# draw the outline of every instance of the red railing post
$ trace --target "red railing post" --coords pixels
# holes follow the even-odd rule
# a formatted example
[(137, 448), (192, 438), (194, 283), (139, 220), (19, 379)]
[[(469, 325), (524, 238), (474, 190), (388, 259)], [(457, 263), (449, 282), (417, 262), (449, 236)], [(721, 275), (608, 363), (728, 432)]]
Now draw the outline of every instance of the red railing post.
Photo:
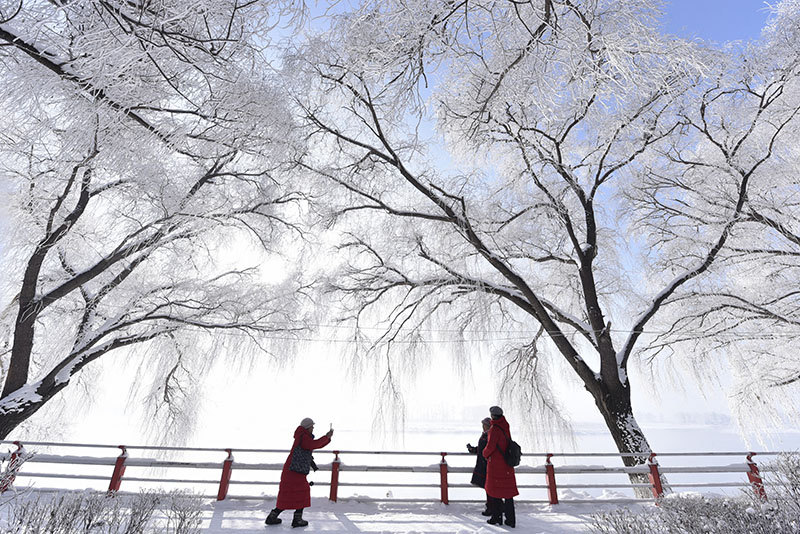
[(747, 473), (749, 481), (753, 487), (755, 493), (758, 498), (763, 501), (767, 501), (767, 497), (762, 479), (757, 464), (753, 461), (752, 457), (758, 453), (750, 452), (747, 456), (747, 462), (749, 469)]
[(550, 505), (558, 504), (558, 499), (556, 482), (555, 478), (554, 467), (550, 460), (553, 454), (547, 452), (545, 465), (546, 475), (546, 480), (548, 488), (548, 495)]
[(19, 459), (23, 450), (22, 444), (18, 441), (14, 441), (13, 444), (17, 446), (17, 450), (13, 451), (9, 459), (6, 470), (7, 476), (3, 478), (2, 482), (0, 482), (0, 493), (3, 493), (11, 487), (16, 477), (16, 471), (18, 468)]
[(232, 449), (224, 449), (229, 454), (225, 460), (224, 459), (221, 477), (218, 490), (217, 501), (221, 501), (225, 499), (227, 495), (231, 477), (233, 460)]
[(339, 451), (336, 450), (332, 452), (335, 454), (335, 458), (332, 464), (331, 476), (330, 491), (329, 500), (333, 502), (337, 502), (338, 492), (338, 485), (340, 464), (339, 455)]
[(654, 497), (657, 501), (663, 497), (663, 489), (657, 461), (655, 458), (657, 454), (651, 452), (647, 461), (650, 471), (649, 476), (652, 492)]
[(114, 469), (107, 494), (110, 496), (120, 490), (121, 481), (125, 471), (125, 462), (128, 456), (126, 448), (124, 445), (117, 446), (123, 451), (116, 460)]
[(442, 459), (440, 465), (440, 475), (441, 497), (441, 502), (444, 504), (449, 504), (448, 491), (448, 479), (447, 481), (448, 468), (447, 463), (445, 457), (447, 453), (445, 452), (441, 452)]

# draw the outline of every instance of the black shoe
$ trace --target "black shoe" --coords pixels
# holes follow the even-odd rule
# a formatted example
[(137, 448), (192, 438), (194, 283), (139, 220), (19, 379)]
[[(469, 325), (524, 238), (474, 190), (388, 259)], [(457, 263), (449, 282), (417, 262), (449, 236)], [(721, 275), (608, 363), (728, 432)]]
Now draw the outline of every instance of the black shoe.
[(485, 510), (481, 512), (482, 517), (483, 516), (489, 517), (493, 514), (487, 509), (485, 509)]
[(301, 519), (293, 519), (291, 527), (292, 526), (293, 528), (298, 527), (304, 527), (308, 525), (309, 524), (307, 520)]
[(511, 521), (507, 520), (505, 521), (505, 525), (506, 525), (512, 528), (515, 528), (515, 521)]
[(502, 518), (500, 517), (492, 517), (486, 521), (488, 522), (486, 523), (493, 525), (501, 525), (502, 523)]

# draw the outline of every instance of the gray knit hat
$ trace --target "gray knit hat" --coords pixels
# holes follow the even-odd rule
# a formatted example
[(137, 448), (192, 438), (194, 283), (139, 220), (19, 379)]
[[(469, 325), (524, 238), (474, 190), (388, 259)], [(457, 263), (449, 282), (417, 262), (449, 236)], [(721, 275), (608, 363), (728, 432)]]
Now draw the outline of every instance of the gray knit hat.
[(492, 416), (502, 416), (503, 414), (503, 409), (498, 406), (494, 406), (490, 407), (489, 411)]
[(308, 429), (315, 424), (313, 420), (310, 418), (306, 417), (301, 421), (300, 425), (304, 428)]

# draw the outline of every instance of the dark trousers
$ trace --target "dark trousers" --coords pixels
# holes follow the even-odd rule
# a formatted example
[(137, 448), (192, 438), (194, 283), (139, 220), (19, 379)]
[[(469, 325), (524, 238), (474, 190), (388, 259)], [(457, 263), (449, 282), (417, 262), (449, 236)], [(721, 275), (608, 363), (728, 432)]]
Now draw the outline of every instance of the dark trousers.
[[(276, 507), (271, 511), (270, 515), (276, 517), (278, 517), (284, 510)], [(299, 508), (301, 509), (296, 509), (294, 513), (294, 517), (302, 519), (303, 512), (304, 508)]]
[(498, 521), (498, 522), (502, 520), (503, 515), (505, 515), (505, 523), (513, 527), (515, 524), (515, 510), (513, 498), (503, 499), (489, 496), (487, 499), (489, 504), (489, 509), (492, 514), (492, 518)]

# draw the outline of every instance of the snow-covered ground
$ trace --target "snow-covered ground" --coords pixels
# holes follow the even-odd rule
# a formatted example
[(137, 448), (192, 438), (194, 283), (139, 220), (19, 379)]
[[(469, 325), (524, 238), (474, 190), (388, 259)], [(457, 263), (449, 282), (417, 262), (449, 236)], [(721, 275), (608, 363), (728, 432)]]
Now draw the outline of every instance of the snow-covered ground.
[[(439, 503), (376, 501), (366, 498), (351, 498), (333, 502), (323, 498), (313, 498), (311, 507), (304, 510), (304, 518), (310, 522), (304, 529), (292, 529), (291, 525), (293, 510), (288, 510), (281, 513), (282, 524), (267, 526), (263, 522), (275, 503), (274, 495), (256, 499), (229, 499), (225, 501), (204, 500), (198, 534), (273, 534), (289, 531), (299, 534), (303, 532), (401, 534), (432, 534), (437, 533), (460, 534), (488, 534), (494, 532), (518, 532), (528, 534), (570, 534), (588, 532), (592, 514), (613, 509), (622, 505), (606, 504), (561, 504), (553, 506), (542, 504), (516, 503), (516, 528), (489, 525), (480, 513), (483, 508), (483, 503), (453, 503), (446, 505)], [(34, 491), (24, 490), (5, 493), (0, 501), (0, 531), (13, 514), (10, 508), (21, 501), (55, 496), (50, 490), (40, 494)], [(166, 524), (166, 516), (162, 510), (154, 512), (150, 529), (156, 532)], [(639, 510), (651, 508), (651, 504), (634, 504)]]
[[(311, 508), (305, 510), (304, 517), (310, 523), (302, 532), (353, 533), (380, 533), (431, 534), (436, 533), (465, 534), (513, 531), (508, 527), (487, 525), (485, 517), (480, 515), (481, 508), (479, 504), (458, 503), (447, 505), (436, 503), (418, 503), (374, 502), (349, 499), (334, 503), (324, 499), (313, 499)], [(299, 529), (291, 529), (292, 511), (286, 511), (282, 514), (283, 524), (265, 528), (264, 519), (275, 502), (269, 500), (233, 500), (211, 503), (205, 508), (201, 534), (258, 534), (291, 531), (297, 534)], [(586, 532), (589, 515), (612, 505), (546, 505), (520, 504), (516, 506), (517, 516), (517, 526), (515, 531), (527, 534), (562, 534)]]

